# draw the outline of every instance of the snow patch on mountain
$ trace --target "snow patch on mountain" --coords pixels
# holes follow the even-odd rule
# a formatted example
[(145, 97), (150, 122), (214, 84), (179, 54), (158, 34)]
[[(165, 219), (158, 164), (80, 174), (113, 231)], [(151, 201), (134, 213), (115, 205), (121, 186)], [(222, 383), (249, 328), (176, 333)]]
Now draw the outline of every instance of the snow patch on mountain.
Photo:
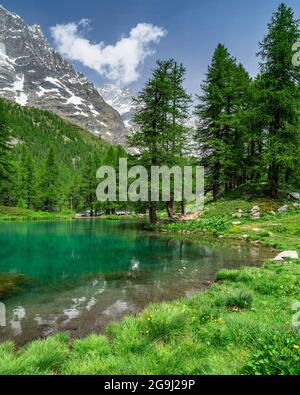
[(26, 94), (24, 92), (24, 74), (21, 76), (16, 76), (16, 81), (14, 82), (13, 89), (16, 93), (16, 97), (15, 99), (17, 103), (23, 106), (26, 106), (28, 102), (28, 98)]
[(132, 128), (132, 121), (136, 108), (133, 98), (133, 94), (130, 88), (125, 88), (112, 84), (108, 84), (98, 89), (100, 94), (108, 104), (114, 108), (120, 114), (125, 125), (126, 129)]

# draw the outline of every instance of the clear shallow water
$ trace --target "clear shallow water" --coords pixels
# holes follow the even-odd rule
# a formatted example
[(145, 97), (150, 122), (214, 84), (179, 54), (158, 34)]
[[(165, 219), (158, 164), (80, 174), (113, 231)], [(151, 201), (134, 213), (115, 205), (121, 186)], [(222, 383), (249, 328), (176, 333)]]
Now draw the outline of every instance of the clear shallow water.
[(207, 281), (213, 280), (216, 272), (222, 268), (233, 268), (245, 265), (257, 265), (270, 256), (270, 252), (262, 248), (245, 244), (230, 244), (222, 242), (195, 241), (154, 234), (143, 231), (141, 223), (91, 220), (80, 220), (67, 222), (17, 222), (0, 224), (0, 273), (22, 273), (30, 278), (30, 287), (24, 292), (5, 301), (7, 325), (0, 329), (0, 342), (9, 339), (21, 344), (38, 337), (43, 337), (58, 331), (69, 331), (72, 336), (80, 337), (92, 332), (101, 332), (109, 321), (118, 320), (126, 314), (138, 312), (149, 303), (189, 296), (207, 286)]

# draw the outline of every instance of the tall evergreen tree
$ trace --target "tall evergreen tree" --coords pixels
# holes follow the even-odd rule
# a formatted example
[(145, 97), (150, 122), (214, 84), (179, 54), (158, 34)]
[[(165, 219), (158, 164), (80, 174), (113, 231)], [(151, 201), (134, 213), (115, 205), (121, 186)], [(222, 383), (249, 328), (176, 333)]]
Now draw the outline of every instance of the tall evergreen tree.
[(81, 208), (82, 204), (81, 187), (81, 181), (82, 181), (79, 173), (75, 173), (70, 182), (67, 186), (67, 195), (66, 193), (67, 206), (71, 211), (75, 211)]
[(8, 144), (9, 138), (9, 134), (5, 119), (5, 112), (3, 106), (3, 102), (0, 102), (0, 199), (4, 198), (3, 194), (7, 188), (7, 184), (9, 180), (9, 153), (10, 149)]
[(264, 162), (268, 169), (267, 182), (268, 180), (268, 192), (271, 197), (277, 197), (279, 190), (281, 180), (288, 180), (289, 175), (294, 168), (299, 156), (299, 94), (300, 72), (299, 68), (295, 67), (292, 62), (293, 53), (292, 48), (293, 44), (299, 40), (299, 23), (294, 17), (293, 10), (284, 4), (280, 4), (277, 11), (273, 15), (271, 21), (268, 26), (268, 33), (260, 44), (260, 50), (258, 55), (261, 57), (259, 82), (260, 86), (260, 95), (259, 99), (261, 104), (259, 116), (264, 122), (264, 127), (267, 132), (266, 137), (264, 155)]
[(59, 205), (61, 198), (60, 192), (61, 186), (60, 177), (60, 173), (54, 148), (52, 146), (48, 152), (44, 166), (44, 170), (42, 175), (41, 186), (41, 191), (42, 209), (45, 211), (56, 211), (59, 209)]
[(37, 184), (37, 179), (35, 166), (33, 158), (31, 153), (29, 149), (25, 145), (21, 145), (20, 151), (21, 151), (16, 164), (15, 178), (16, 178), (14, 183), (16, 191), (15, 192), (18, 206), (24, 208), (35, 209), (38, 207)]
[(244, 113), (243, 122), (245, 129), (245, 158), (243, 168), (245, 179), (251, 188), (256, 188), (260, 181), (264, 180), (265, 170), (263, 163), (263, 153), (264, 143), (266, 139), (265, 134), (264, 121), (259, 115), (261, 112), (261, 103), (259, 102), (260, 90), (260, 86), (259, 77), (252, 81), (251, 81), (246, 109)]
[[(178, 65), (173, 59), (165, 61), (157, 61), (157, 67), (145, 87), (140, 93), (136, 101), (139, 110), (135, 113), (134, 123), (138, 126), (129, 139), (129, 145), (138, 148), (140, 153), (139, 158), (142, 164), (150, 170), (150, 166), (168, 166), (181, 165), (183, 162), (182, 158), (184, 149), (187, 145), (187, 143), (189, 129), (184, 125), (188, 117), (188, 112), (191, 99), (184, 88), (185, 69), (183, 65)], [(174, 199), (173, 182), (170, 183), (172, 188), (170, 201), (166, 202), (166, 206), (169, 217), (173, 218), (173, 205)], [(153, 224), (157, 221), (156, 214), (157, 202), (151, 202), (149, 208), (150, 216), (150, 220)]]
[[(171, 67), (169, 73), (169, 94), (170, 94), (168, 110), (168, 123), (166, 131), (164, 135), (164, 140), (166, 140), (166, 149), (165, 153), (166, 157), (166, 162), (170, 167), (176, 165), (182, 166), (185, 162), (183, 158), (183, 153), (188, 154), (189, 148), (190, 129), (185, 125), (189, 116), (189, 109), (191, 101), (191, 96), (186, 91), (184, 84), (186, 70), (184, 66), (174, 61), (172, 61)], [(167, 211), (169, 218), (173, 218), (174, 193), (172, 192), (170, 201), (166, 203)], [(182, 200), (182, 214), (184, 211), (184, 200)]]
[(89, 210), (91, 216), (93, 216), (97, 201), (96, 191), (97, 187), (98, 181), (96, 177), (97, 169), (98, 168), (95, 157), (93, 155), (89, 155), (86, 159), (82, 171), (81, 191), (81, 195), (83, 200), (84, 207)]
[[(138, 108), (134, 117), (134, 121), (136, 128), (128, 139), (128, 145), (139, 149), (139, 159), (149, 172), (151, 166), (162, 166), (165, 162), (165, 155), (166, 149), (164, 137), (164, 132), (168, 131), (168, 121), (167, 117), (168, 111), (168, 107), (170, 103), (170, 85), (169, 74), (172, 65), (172, 61), (159, 61), (156, 68), (153, 73), (151, 78), (146, 84), (144, 88), (139, 94), (135, 101)], [(150, 223), (157, 223), (157, 202), (150, 201), (149, 211)]]
[(198, 142), (201, 153), (201, 161), (205, 168), (210, 181), (213, 196), (215, 200), (220, 197), (222, 190), (229, 191), (233, 189), (243, 181), (243, 169), (245, 141), (244, 142), (245, 133), (244, 118), (245, 120), (247, 98), (250, 85), (250, 78), (242, 65), (238, 65), (235, 59), (231, 57), (224, 45), (219, 44), (214, 53), (211, 65), (209, 67), (207, 75), (202, 87), (203, 94), (198, 96), (199, 102), (195, 112), (198, 119), (196, 138)]

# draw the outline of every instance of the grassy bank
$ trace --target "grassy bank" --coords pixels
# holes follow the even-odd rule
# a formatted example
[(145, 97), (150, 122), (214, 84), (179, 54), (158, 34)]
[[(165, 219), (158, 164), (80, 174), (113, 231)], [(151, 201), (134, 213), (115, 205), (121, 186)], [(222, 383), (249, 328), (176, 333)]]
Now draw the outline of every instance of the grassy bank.
[(218, 280), (207, 292), (198, 294), (189, 299), (149, 306), (143, 313), (136, 317), (127, 317), (120, 323), (112, 323), (108, 328), (105, 336), (92, 335), (85, 339), (71, 341), (66, 334), (59, 334), (44, 340), (35, 341), (16, 351), (12, 343), (0, 344), (0, 374), (7, 374), (300, 374), (300, 333), (292, 331), (292, 303), (300, 299), (300, 265), (296, 263), (286, 265), (270, 262), (262, 268), (245, 268), (231, 271), (223, 270), (218, 275)]
[(20, 208), (0, 206), (0, 221), (15, 221), (38, 220), (61, 220), (74, 218), (74, 213), (68, 212), (55, 213), (41, 212), (37, 212), (25, 209)]
[[(67, 211), (56, 213), (44, 212), (40, 212), (14, 207), (0, 206), (0, 221), (15, 221), (38, 220), (57, 220), (72, 219), (76, 218), (75, 212)], [(95, 217), (95, 219), (104, 220), (118, 221), (125, 220), (129, 220), (148, 219), (148, 216), (144, 214), (129, 214), (125, 215), (102, 215), (98, 217)], [(90, 219), (90, 217), (83, 217), (80, 219)]]
[[(198, 219), (187, 221), (179, 221), (161, 224), (154, 228), (159, 231), (173, 233), (214, 235), (220, 237), (246, 240), (257, 243), (280, 250), (291, 249), (300, 251), (300, 208), (292, 201), (288, 202), (273, 200), (259, 199), (248, 201), (239, 199), (233, 200), (228, 200), (224, 199), (217, 202), (210, 202), (205, 205), (204, 210)], [(259, 219), (252, 219), (250, 211), (253, 206), (259, 206), (261, 215)], [(288, 212), (278, 213), (278, 209), (287, 203), (289, 207)], [(242, 211), (242, 218), (237, 218), (233, 217), (239, 214), (239, 210)]]

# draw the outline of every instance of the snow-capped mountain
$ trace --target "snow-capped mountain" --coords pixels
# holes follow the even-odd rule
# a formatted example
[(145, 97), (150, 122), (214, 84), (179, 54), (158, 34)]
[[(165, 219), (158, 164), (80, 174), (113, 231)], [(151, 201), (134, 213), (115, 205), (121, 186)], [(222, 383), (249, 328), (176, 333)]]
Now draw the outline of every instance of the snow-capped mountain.
[(17, 15), (8, 11), (0, 5), (0, 96), (16, 102), (21, 105), (41, 108), (54, 112), (66, 119), (87, 129), (96, 135), (101, 136), (108, 141), (114, 144), (125, 144), (126, 129), (118, 112), (105, 102), (93, 84), (82, 74), (77, 71), (56, 52), (50, 45), (39, 26), (35, 25), (30, 27)]
[(132, 119), (134, 115), (135, 109), (135, 105), (133, 101), (133, 94), (129, 88), (125, 88), (115, 85), (111, 84), (107, 84), (101, 88), (97, 88), (100, 94), (106, 102), (116, 110), (120, 114), (125, 125), (128, 130), (132, 125)]

